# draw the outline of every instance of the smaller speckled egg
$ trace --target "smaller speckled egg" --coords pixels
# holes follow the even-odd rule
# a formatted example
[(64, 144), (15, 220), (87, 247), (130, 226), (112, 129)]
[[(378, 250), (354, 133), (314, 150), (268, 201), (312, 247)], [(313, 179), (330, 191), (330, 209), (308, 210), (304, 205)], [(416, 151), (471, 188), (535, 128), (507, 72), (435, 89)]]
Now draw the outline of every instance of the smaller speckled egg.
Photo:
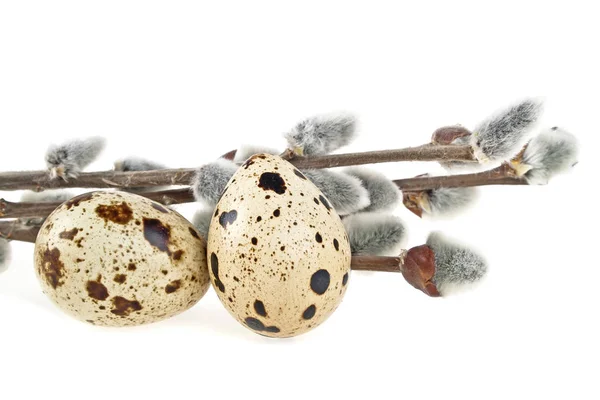
[(339, 217), (319, 189), (291, 164), (276, 156), (261, 154), (252, 157), (234, 174), (217, 205), (209, 229), (207, 252), (210, 264), (209, 273), (218, 296), (227, 309), (241, 324), (259, 334), (272, 337), (290, 337), (309, 331), (327, 319), (340, 303), (345, 293), (350, 272), (351, 252), (348, 237)]
[(150, 323), (171, 317), (191, 307), (201, 299), (210, 285), (205, 253), (206, 243), (193, 226), (178, 213), (144, 197), (129, 193), (99, 191), (77, 196), (61, 205), (46, 219), (39, 232), (35, 246), (35, 270), (45, 294), (67, 313), (79, 319), (93, 324), (107, 326), (124, 326)]

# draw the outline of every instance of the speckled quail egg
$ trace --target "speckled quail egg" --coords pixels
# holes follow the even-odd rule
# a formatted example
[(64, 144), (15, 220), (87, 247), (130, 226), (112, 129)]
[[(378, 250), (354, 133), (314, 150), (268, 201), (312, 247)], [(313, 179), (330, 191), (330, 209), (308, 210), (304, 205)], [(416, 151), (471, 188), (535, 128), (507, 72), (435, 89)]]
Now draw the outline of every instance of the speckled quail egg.
[(216, 207), (209, 229), (207, 252), (211, 280), (220, 299), (230, 313), (246, 327), (262, 335), (273, 337), (290, 337), (306, 332), (322, 323), (339, 305), (345, 293), (350, 272), (351, 254), (348, 238), (340, 219), (323, 194), (301, 172), (279, 157), (260, 153), (248, 159), (232, 177)]
[(60, 308), (75, 317), (93, 324), (107, 326), (139, 325), (166, 319), (191, 307), (205, 294), (210, 284), (206, 260), (205, 241), (190, 223), (178, 213), (144, 197), (124, 192), (104, 192), (98, 191), (77, 196), (62, 204), (46, 219), (39, 232), (35, 246), (35, 269), (43, 290)]

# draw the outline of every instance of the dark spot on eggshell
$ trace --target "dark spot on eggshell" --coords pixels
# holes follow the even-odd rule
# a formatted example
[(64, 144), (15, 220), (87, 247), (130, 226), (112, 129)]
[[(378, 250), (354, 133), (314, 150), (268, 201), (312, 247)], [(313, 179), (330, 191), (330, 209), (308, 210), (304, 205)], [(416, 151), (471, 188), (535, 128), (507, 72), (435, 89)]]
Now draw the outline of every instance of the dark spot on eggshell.
[(107, 288), (101, 283), (101, 276), (98, 276), (97, 281), (88, 281), (86, 285), (86, 289), (88, 293), (89, 297), (101, 301), (103, 301), (107, 299), (109, 295)]
[(76, 207), (80, 205), (80, 203), (91, 200), (93, 197), (94, 193), (90, 193), (86, 193), (72, 198), (66, 202), (65, 203), (66, 208), (69, 210), (73, 207)]
[(315, 203), (315, 204), (319, 205), (320, 204), (318, 199), (317, 198), (313, 198), (313, 200)]
[(227, 228), (227, 224), (231, 225), (236, 221), (237, 217), (237, 212), (236, 210), (232, 210), (228, 212), (223, 212), (219, 218), (219, 222), (222, 227), (226, 229)]
[(218, 277), (219, 272), (218, 269), (219, 268), (218, 259), (217, 255), (213, 252), (211, 255), (211, 269), (215, 277)]
[(316, 294), (323, 295), (328, 288), (330, 284), (330, 275), (328, 271), (324, 269), (320, 269), (311, 276), (310, 287)]
[(65, 284), (62, 280), (65, 274), (65, 269), (64, 265), (60, 259), (60, 252), (56, 247), (51, 250), (48, 248), (42, 253), (42, 261), (39, 272), (45, 279), (47, 283), (55, 289)]
[(66, 231), (68, 230), (62, 231), (64, 232), (59, 233), (59, 238), (64, 239), (73, 240), (79, 231), (79, 229), (77, 228), (73, 228), (73, 229)]
[(132, 263), (129, 263), (127, 269), (130, 271), (135, 271), (137, 269), (136, 264)]
[(143, 308), (139, 302), (135, 300), (129, 300), (125, 298), (120, 296), (112, 297), (113, 308), (110, 312), (114, 314), (123, 317), (129, 316), (131, 312), (139, 311)]
[(258, 241), (256, 237), (253, 237), (251, 240), (251, 241), (253, 245), (257, 245)]
[(175, 280), (166, 285), (165, 289), (165, 293), (170, 294), (178, 290), (181, 286), (181, 280)]
[(125, 283), (126, 279), (126, 275), (124, 274), (116, 274), (113, 279), (114, 281), (115, 282), (121, 284)]
[(294, 169), (294, 174), (304, 180), (307, 180), (306, 176), (301, 172), (297, 169)]
[(339, 251), (339, 244), (338, 240), (334, 238), (333, 241), (334, 249), (335, 247), (336, 251)]
[(261, 215), (260, 217), (259, 215), (256, 219), (256, 222), (260, 222), (262, 219)]
[(133, 219), (133, 211), (126, 202), (123, 202), (119, 204), (103, 205), (98, 205), (95, 210), (96, 214), (101, 218), (108, 222), (109, 221), (118, 224), (125, 225)]
[(261, 316), (266, 317), (267, 315), (267, 313), (263, 302), (259, 300), (256, 300), (254, 303), (254, 308), (257, 314)]
[(273, 215), (276, 217), (279, 217), (280, 215), (280, 211), (281, 210), (277, 209), (273, 211)]
[(219, 264), (217, 255), (213, 252), (210, 258), (211, 270), (215, 278), (214, 283), (216, 287), (218, 287), (219, 290), (224, 293), (225, 291), (225, 287), (219, 277)]
[(284, 194), (287, 188), (284, 180), (279, 173), (271, 172), (264, 172), (260, 177), (258, 186), (262, 188), (262, 189), (266, 191), (268, 190), (273, 191), (278, 194)]
[(168, 213), (168, 210), (159, 204), (158, 203), (152, 202), (151, 205), (153, 208), (161, 212), (162, 213)]
[(321, 234), (317, 232), (315, 236), (315, 240), (319, 243), (322, 243), (323, 240), (321, 235), (319, 235)]
[(178, 250), (174, 252), (172, 256), (174, 260), (178, 261), (179, 260), (180, 260), (184, 252), (183, 250)]
[(263, 331), (265, 328), (264, 324), (259, 320), (255, 318), (251, 317), (247, 317), (245, 320), (246, 325), (252, 329), (258, 331)]
[(321, 202), (327, 209), (327, 210), (331, 210), (332, 208), (328, 200), (322, 195), (320, 195), (319, 198)]
[(271, 326), (265, 327), (265, 325), (259, 320), (255, 318), (251, 317), (247, 317), (245, 320), (246, 325), (252, 329), (256, 331), (261, 332), (279, 333), (280, 329), (279, 328), (275, 326)]
[(200, 237), (196, 231), (196, 230), (191, 227), (188, 228), (188, 229), (190, 233), (194, 238), (199, 239), (200, 239)]
[(302, 318), (303, 316), (303, 319), (308, 320), (314, 317), (314, 316), (316, 312), (316, 307), (314, 304), (310, 306), (303, 312)]
[(172, 255), (168, 247), (169, 242), (170, 238), (170, 227), (163, 224), (159, 219), (155, 219), (143, 218), (143, 224), (144, 238), (153, 246), (161, 251), (166, 252), (170, 255)]
[(349, 278), (349, 274), (347, 273), (345, 273), (342, 280), (342, 284), (344, 287), (347, 283)]

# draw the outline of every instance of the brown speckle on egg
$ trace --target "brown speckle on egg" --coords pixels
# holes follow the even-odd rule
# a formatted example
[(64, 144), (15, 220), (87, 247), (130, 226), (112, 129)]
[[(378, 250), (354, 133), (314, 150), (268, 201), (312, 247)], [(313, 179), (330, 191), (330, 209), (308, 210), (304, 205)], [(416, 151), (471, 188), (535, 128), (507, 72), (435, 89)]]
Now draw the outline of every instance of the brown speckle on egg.
[(168, 294), (173, 293), (178, 290), (181, 286), (181, 280), (175, 280), (166, 285), (165, 290), (166, 293)]
[(258, 186), (266, 191), (268, 190), (273, 191), (278, 194), (284, 194), (287, 188), (284, 180), (279, 173), (271, 172), (263, 172), (260, 177)]
[(101, 281), (103, 277), (99, 274), (95, 281), (88, 281), (86, 287), (87, 292), (91, 298), (102, 301), (106, 299), (109, 295), (108, 291), (105, 285), (103, 285)]
[(63, 239), (72, 240), (73, 240), (79, 231), (79, 229), (78, 228), (74, 228), (72, 229), (67, 231), (67, 230), (64, 231), (59, 234), (59, 238)]
[(132, 220), (133, 216), (133, 212), (127, 203), (122, 202), (119, 204), (114, 204), (106, 205), (102, 204), (97, 206), (95, 210), (98, 216), (108, 222), (109, 221), (118, 224), (126, 224)]
[(47, 248), (42, 255), (39, 264), (38, 262), (40, 275), (44, 277), (47, 283), (54, 289), (55, 289), (63, 284), (62, 278), (64, 277), (64, 265), (60, 258), (60, 252), (56, 247), (51, 250)]
[(137, 300), (129, 300), (120, 296), (117, 296), (112, 299), (113, 307), (110, 312), (121, 317), (127, 317), (133, 312), (142, 310), (143, 307), (141, 305)]
[(153, 246), (160, 250), (169, 254), (170, 256), (170, 251), (168, 246), (170, 238), (170, 227), (162, 223), (159, 219), (151, 218), (143, 218), (143, 230), (145, 239)]

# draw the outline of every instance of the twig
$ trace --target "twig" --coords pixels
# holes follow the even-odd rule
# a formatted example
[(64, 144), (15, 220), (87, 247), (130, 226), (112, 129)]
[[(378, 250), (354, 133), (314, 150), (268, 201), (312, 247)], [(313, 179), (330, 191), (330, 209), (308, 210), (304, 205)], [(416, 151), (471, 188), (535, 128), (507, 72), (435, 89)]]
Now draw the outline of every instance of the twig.
[(477, 173), (443, 176), (432, 176), (411, 178), (396, 180), (393, 182), (403, 191), (413, 191), (430, 190), (445, 187), (450, 188), (495, 185), (526, 185), (529, 183), (524, 179), (517, 176), (514, 170), (510, 165), (505, 163), (493, 169), (486, 171)]
[[(436, 189), (442, 187), (461, 187), (495, 185), (528, 185), (527, 181), (515, 176), (514, 170), (506, 163), (494, 169), (480, 173), (446, 176), (420, 177), (396, 180), (393, 182), (404, 192)], [(62, 203), (56, 202), (34, 203), (16, 203), (0, 199), (0, 218), (45, 217)], [(137, 194), (167, 205), (194, 202), (193, 194), (189, 188), (149, 192), (141, 192)]]
[(404, 257), (402, 256), (395, 257), (373, 256), (352, 256), (351, 261), (351, 266), (352, 270), (387, 272), (402, 272), (404, 261)]
[[(47, 171), (36, 171), (8, 172), (0, 173), (0, 190), (10, 191), (27, 189), (37, 191), (41, 191), (53, 188), (126, 188), (174, 185), (190, 185), (195, 173), (195, 167), (186, 169), (170, 169), (146, 171), (131, 171), (127, 172), (113, 171), (82, 173), (75, 179), (68, 181), (50, 178)], [(315, 169), (390, 162), (409, 161), (467, 161), (475, 162), (471, 146), (447, 146), (426, 144), (422, 146), (402, 149), (331, 155), (315, 157), (297, 157), (290, 160), (293, 165), (301, 169)]]
[(55, 188), (129, 188), (174, 185), (189, 185), (195, 173), (196, 169), (163, 169), (165, 170), (137, 171), (122, 172), (118, 171), (109, 171), (85, 173), (81, 173), (78, 178), (67, 181), (59, 179), (51, 179), (46, 171), (0, 172), (0, 190), (10, 191), (27, 189), (37, 191)]

